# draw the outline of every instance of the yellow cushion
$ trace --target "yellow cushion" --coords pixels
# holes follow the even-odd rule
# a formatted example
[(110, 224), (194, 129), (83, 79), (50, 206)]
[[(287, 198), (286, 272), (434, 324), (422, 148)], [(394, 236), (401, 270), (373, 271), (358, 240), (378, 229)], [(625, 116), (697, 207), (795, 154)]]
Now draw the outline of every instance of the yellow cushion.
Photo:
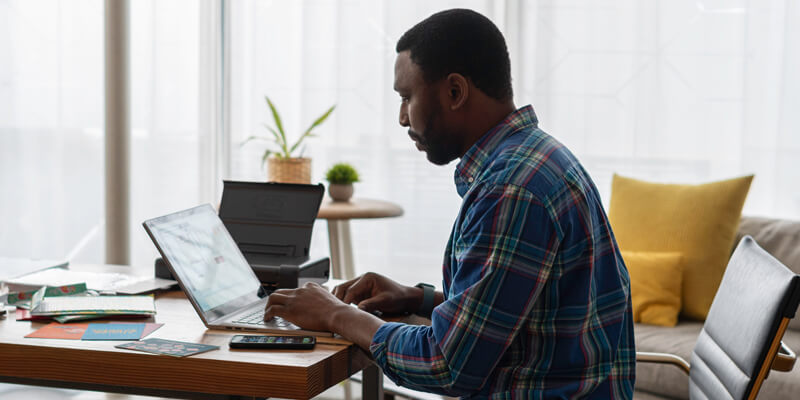
[(681, 286), (683, 263), (681, 254), (673, 252), (631, 252), (621, 251), (622, 256), (629, 271), (634, 322), (665, 326), (676, 326), (681, 304)]
[(609, 219), (621, 250), (645, 252), (677, 252), (683, 255), (684, 262), (682, 286), (682, 315), (699, 320), (705, 319), (729, 259), (741, 213), (753, 176), (744, 177), (698, 185), (687, 185), (651, 183), (615, 175), (613, 177), (611, 199), (609, 209)]

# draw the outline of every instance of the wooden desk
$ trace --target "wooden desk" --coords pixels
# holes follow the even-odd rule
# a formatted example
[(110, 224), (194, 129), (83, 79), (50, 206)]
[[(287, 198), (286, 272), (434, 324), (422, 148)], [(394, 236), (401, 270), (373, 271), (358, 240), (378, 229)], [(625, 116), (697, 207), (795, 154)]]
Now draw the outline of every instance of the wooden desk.
[(318, 218), (327, 219), (332, 268), (332, 277), (336, 279), (350, 279), (355, 276), (349, 220), (354, 219), (395, 217), (403, 215), (403, 210), (399, 205), (386, 201), (354, 198), (346, 202), (334, 202), (326, 198), (320, 206)]
[(192, 398), (228, 398), (232, 396), (296, 398), (304, 399), (311, 398), (362, 369), (371, 366), (365, 373), (373, 374), (376, 369), (364, 351), (341, 339), (322, 338), (313, 351), (270, 351), (232, 350), (228, 348), (228, 342), (235, 331), (207, 330), (182, 292), (175, 291), (158, 295), (156, 299), (157, 314), (153, 320), (165, 324), (148, 337), (218, 345), (221, 349), (188, 357), (180, 358), (113, 348), (124, 341), (90, 341), (23, 338), (46, 323), (15, 321), (13, 314), (0, 321), (0, 381), (15, 383), (156, 396)]

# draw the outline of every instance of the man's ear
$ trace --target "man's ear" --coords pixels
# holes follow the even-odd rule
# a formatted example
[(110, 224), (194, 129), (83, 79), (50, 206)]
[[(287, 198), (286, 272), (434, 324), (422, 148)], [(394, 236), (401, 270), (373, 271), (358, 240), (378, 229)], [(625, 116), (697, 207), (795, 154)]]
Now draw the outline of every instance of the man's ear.
[(463, 75), (456, 73), (452, 73), (447, 76), (446, 81), (448, 104), (450, 111), (455, 111), (461, 108), (465, 105), (470, 93), (469, 90), (469, 82)]

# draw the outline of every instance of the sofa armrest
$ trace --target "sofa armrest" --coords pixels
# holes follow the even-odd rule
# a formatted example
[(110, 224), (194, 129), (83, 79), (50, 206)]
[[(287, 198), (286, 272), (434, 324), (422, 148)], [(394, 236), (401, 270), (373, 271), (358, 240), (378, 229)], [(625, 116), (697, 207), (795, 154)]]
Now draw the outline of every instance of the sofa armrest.
[(672, 354), (665, 353), (643, 352), (636, 352), (636, 362), (648, 362), (675, 365), (688, 375), (690, 370), (690, 365), (687, 361), (680, 357)]
[(785, 343), (781, 342), (779, 350), (771, 365), (771, 369), (783, 372), (788, 372), (792, 370), (794, 366), (796, 359), (796, 355)]

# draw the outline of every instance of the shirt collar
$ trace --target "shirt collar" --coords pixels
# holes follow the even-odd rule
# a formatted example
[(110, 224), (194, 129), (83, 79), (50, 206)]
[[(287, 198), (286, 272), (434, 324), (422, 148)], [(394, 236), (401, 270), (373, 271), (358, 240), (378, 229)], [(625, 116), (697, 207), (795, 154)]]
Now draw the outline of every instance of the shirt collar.
[(455, 170), (454, 179), (458, 193), (462, 197), (466, 194), (496, 149), (505, 139), (521, 129), (530, 127), (537, 128), (538, 120), (531, 105), (526, 105), (510, 114), (501, 122), (484, 134), (462, 157)]

